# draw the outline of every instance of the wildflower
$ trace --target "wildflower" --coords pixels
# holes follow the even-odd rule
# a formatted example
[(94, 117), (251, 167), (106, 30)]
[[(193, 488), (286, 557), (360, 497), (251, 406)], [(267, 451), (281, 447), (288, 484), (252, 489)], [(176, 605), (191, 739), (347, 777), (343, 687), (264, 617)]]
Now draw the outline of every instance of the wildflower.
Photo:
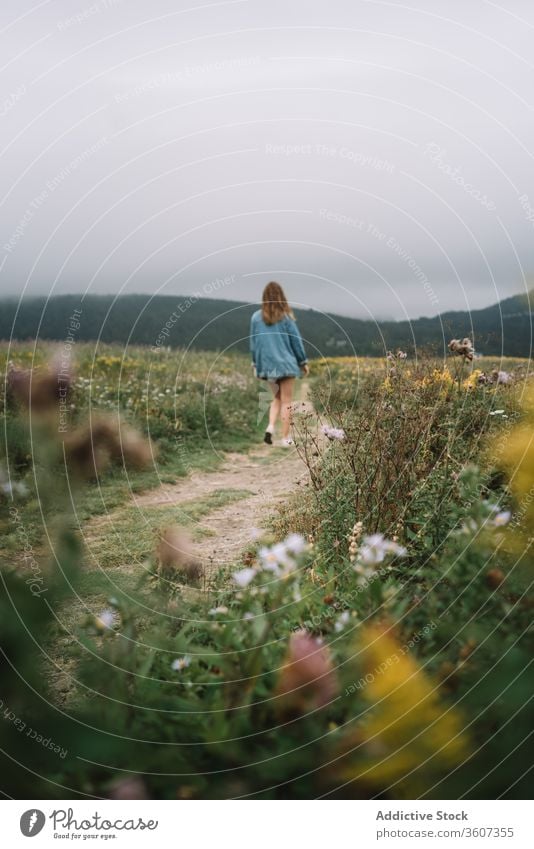
[(19, 369), (11, 362), (9, 363), (6, 378), (6, 385), (9, 395), (25, 407), (35, 412), (42, 413), (57, 409), (58, 402), (66, 403), (72, 384), (72, 375), (69, 363), (63, 363), (62, 359), (56, 357), (47, 368)]
[(495, 568), (490, 570), (486, 574), (486, 582), (488, 586), (492, 589), (497, 589), (505, 580), (505, 574), (499, 568)]
[(509, 434), (499, 444), (502, 466), (510, 473), (510, 486), (515, 495), (520, 499), (524, 499), (524, 505), (528, 513), (529, 523), (533, 516), (531, 492), (534, 486), (534, 439), (532, 426), (534, 417), (534, 392), (526, 401), (524, 405), (529, 415), (526, 422), (513, 428)]
[(364, 537), (362, 545), (359, 552), (359, 557), (364, 564), (369, 565), (374, 565), (383, 562), (387, 555), (400, 556), (404, 556), (408, 553), (405, 548), (392, 540), (387, 540), (381, 533)]
[(121, 461), (136, 468), (140, 468), (148, 464), (153, 456), (150, 444), (134, 430), (129, 427), (123, 427), (114, 419), (101, 417), (93, 420), (89, 426), (79, 428), (72, 432), (65, 441), (65, 454), (69, 468), (85, 478), (97, 477), (113, 461)]
[(307, 549), (307, 545), (306, 541), (303, 536), (297, 533), (292, 533), (286, 538), (285, 543), (286, 547), (292, 554), (297, 555), (301, 554)]
[(511, 511), (500, 511), (493, 519), (493, 524), (497, 527), (501, 527), (506, 526), (509, 522), (511, 518)]
[(262, 569), (267, 571), (271, 571), (277, 575), (283, 572), (287, 574), (296, 568), (295, 556), (305, 551), (307, 547), (305, 540), (300, 534), (290, 534), (285, 541), (276, 544), (270, 547), (265, 546), (261, 547), (258, 553)]
[(194, 553), (190, 536), (181, 528), (177, 526), (170, 526), (163, 531), (156, 551), (158, 562), (158, 576), (163, 577), (169, 577), (175, 572), (183, 572), (190, 580), (198, 580), (202, 572), (202, 568)]
[(275, 552), (273, 552), (271, 548), (265, 546), (260, 548), (258, 554), (262, 568), (267, 571), (271, 571), (278, 574), (280, 570), (279, 558)]
[[(409, 654), (404, 652), (384, 628), (363, 626), (358, 630), (362, 641), (360, 658), (369, 681), (361, 693), (370, 706), (364, 724), (349, 732), (342, 744), (342, 751), (348, 752), (342, 771), (342, 777), (347, 780), (361, 780), (364, 785), (385, 789), (394, 782), (401, 782), (402, 793), (418, 795), (428, 778), (429, 773), (462, 762), (468, 753), (467, 739), (462, 732), (462, 715), (440, 703), (440, 696), (433, 683)], [(349, 750), (358, 747), (354, 755)], [(425, 772), (418, 775), (419, 768)]]
[(496, 410), (490, 411), (489, 415), (491, 416), (495, 416), (502, 415), (505, 413), (504, 409), (498, 409), (500, 410)]
[(347, 609), (339, 616), (334, 625), (334, 630), (339, 633), (344, 630), (345, 626), (349, 623), (350, 619), (350, 613)]
[(245, 621), (249, 621), (254, 619), (255, 618), (253, 614), (250, 612), (245, 612), (243, 616), (243, 620)]
[(472, 654), (475, 649), (477, 645), (477, 641), (471, 638), (467, 640), (467, 642), (460, 648), (459, 655), (460, 659), (465, 660)]
[(464, 381), (463, 386), (466, 389), (474, 389), (480, 382), (479, 380), (481, 373), (479, 370), (475, 369), (468, 378)]
[(396, 354), (396, 358), (400, 360), (404, 360), (408, 357), (407, 353), (399, 349), (397, 349)]
[(259, 552), (260, 561), (263, 568), (269, 571), (278, 572), (281, 566), (285, 567), (290, 566), (291, 556), (285, 544), (286, 543), (278, 543), (270, 547), (262, 547)]
[(328, 649), (320, 645), (307, 631), (298, 631), (291, 636), (285, 661), (281, 672), (275, 694), (280, 698), (280, 707), (285, 714), (301, 715), (327, 704), (335, 697), (337, 690), (337, 681)]
[(228, 613), (228, 608), (225, 606), (219, 606), (209, 610), (209, 614), (212, 615), (216, 615), (220, 614), (224, 615)]
[(349, 557), (352, 563), (356, 558), (359, 546), (359, 542), (363, 529), (363, 524), (361, 521), (357, 521), (354, 526), (349, 537)]
[(187, 655), (176, 659), (172, 661), (171, 666), (171, 670), (180, 672), (191, 665), (191, 657)]
[(251, 567), (248, 567), (234, 573), (232, 577), (237, 585), (242, 588), (247, 587), (250, 582), (254, 579), (257, 573), (257, 570)]
[(148, 790), (141, 776), (137, 775), (132, 775), (127, 777), (118, 779), (109, 787), (108, 794), (108, 798), (116, 800), (140, 800), (149, 798)]
[(26, 485), (21, 482), (8, 482), (3, 476), (1, 468), (0, 471), (0, 491), (5, 497), (14, 499), (17, 496), (23, 498), (27, 496), (29, 491)]
[(448, 347), (451, 352), (452, 353), (462, 357), (467, 360), (472, 361), (474, 357), (474, 349), (471, 340), (467, 337), (462, 340), (456, 339), (452, 339), (449, 343)]
[(331, 441), (344, 441), (346, 437), (345, 431), (341, 428), (331, 427), (327, 425), (323, 425), (322, 429), (322, 433)]
[(513, 382), (513, 377), (511, 373), (496, 369), (492, 373), (492, 379), (494, 384), (501, 385), (511, 385)]
[(108, 630), (113, 630), (117, 622), (116, 613), (110, 609), (106, 609), (100, 613), (96, 618), (95, 616), (94, 624), (98, 632), (102, 633)]

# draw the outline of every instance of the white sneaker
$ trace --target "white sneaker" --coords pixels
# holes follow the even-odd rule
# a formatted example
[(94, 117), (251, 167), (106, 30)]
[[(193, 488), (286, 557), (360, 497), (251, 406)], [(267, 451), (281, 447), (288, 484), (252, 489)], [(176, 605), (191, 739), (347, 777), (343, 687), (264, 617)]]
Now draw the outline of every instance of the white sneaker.
[(280, 443), (281, 447), (287, 448), (292, 447), (296, 444), (294, 442), (291, 437), (287, 437), (289, 438), (282, 439)]

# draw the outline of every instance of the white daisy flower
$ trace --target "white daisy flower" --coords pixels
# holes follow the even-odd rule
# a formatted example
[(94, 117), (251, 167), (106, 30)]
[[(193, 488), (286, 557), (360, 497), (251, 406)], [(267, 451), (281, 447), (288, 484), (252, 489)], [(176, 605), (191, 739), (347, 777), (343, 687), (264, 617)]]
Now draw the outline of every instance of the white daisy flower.
[(350, 619), (350, 613), (347, 609), (339, 616), (334, 626), (334, 630), (339, 633), (344, 630), (345, 626), (349, 623)]
[(495, 526), (500, 527), (504, 526), (508, 524), (511, 518), (511, 511), (501, 511), (494, 517), (493, 521)]
[(190, 666), (191, 662), (191, 657), (187, 655), (180, 658), (176, 658), (171, 664), (172, 670), (177, 671), (182, 671), (186, 668)]
[(242, 588), (247, 587), (257, 574), (256, 568), (248, 567), (234, 573), (232, 577), (237, 585)]
[(291, 533), (293, 534), (289, 534), (285, 541), (285, 545), (288, 551), (297, 556), (307, 550), (307, 543), (304, 537), (300, 534), (296, 533)]
[(262, 546), (258, 553), (262, 569), (268, 571), (278, 574), (280, 573), (280, 569), (278, 559), (274, 553), (268, 548)]
[(276, 559), (278, 566), (286, 567), (290, 567), (294, 565), (292, 559), (285, 542), (277, 543), (271, 547), (271, 553), (272, 557)]
[(116, 616), (113, 610), (107, 609), (100, 613), (96, 619), (96, 624), (99, 629), (104, 630), (108, 630), (113, 629), (116, 623)]
[(383, 562), (387, 555), (402, 556), (406, 555), (406, 549), (395, 542), (384, 538), (384, 535), (379, 533), (365, 537), (359, 551), (359, 557), (364, 564), (373, 565)]
[(227, 614), (229, 609), (225, 606), (219, 606), (213, 608), (209, 610), (209, 614), (212, 615), (223, 614)]

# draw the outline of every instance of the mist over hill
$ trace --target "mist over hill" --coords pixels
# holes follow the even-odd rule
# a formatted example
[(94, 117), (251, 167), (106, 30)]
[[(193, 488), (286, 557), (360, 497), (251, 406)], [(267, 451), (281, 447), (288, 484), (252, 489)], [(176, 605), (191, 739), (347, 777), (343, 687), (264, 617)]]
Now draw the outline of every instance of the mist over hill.
[[(0, 302), (0, 339), (37, 339), (62, 341), (70, 335), (78, 341), (96, 340), (161, 347), (190, 347), (201, 350), (248, 350), (249, 320), (257, 306), (235, 301), (179, 296), (126, 295), (121, 297), (90, 295), (83, 298), (77, 294), (49, 298), (36, 298), (22, 301), (4, 300)], [(474, 339), (476, 351), (481, 354), (529, 357), (532, 350), (532, 308), (534, 294), (513, 296), (481, 310), (448, 312), (432, 318), (421, 318), (411, 321), (381, 321), (363, 320), (310, 310), (295, 311), (310, 357), (340, 355), (381, 356), (389, 349), (401, 348), (412, 354), (416, 351), (443, 354), (450, 338), (469, 335)]]

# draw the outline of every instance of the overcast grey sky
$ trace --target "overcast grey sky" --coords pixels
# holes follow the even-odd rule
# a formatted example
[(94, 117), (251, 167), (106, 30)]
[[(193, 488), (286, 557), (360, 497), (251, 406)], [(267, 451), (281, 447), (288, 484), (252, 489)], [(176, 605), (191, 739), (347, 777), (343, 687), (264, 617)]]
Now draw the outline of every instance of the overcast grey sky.
[(351, 315), (401, 318), (483, 306), (530, 287), (533, 278), (534, 194), (533, 142), (534, 8), (530, 0), (412, 0), (408, 3), (353, 0), (232, 0), (223, 3), (200, 0), (2, 0), (0, 15), (0, 222), (0, 286), (3, 294), (143, 292), (173, 294), (209, 291), (213, 280), (235, 275), (219, 292), (221, 298), (256, 301), (270, 278), (283, 282), (293, 303)]

